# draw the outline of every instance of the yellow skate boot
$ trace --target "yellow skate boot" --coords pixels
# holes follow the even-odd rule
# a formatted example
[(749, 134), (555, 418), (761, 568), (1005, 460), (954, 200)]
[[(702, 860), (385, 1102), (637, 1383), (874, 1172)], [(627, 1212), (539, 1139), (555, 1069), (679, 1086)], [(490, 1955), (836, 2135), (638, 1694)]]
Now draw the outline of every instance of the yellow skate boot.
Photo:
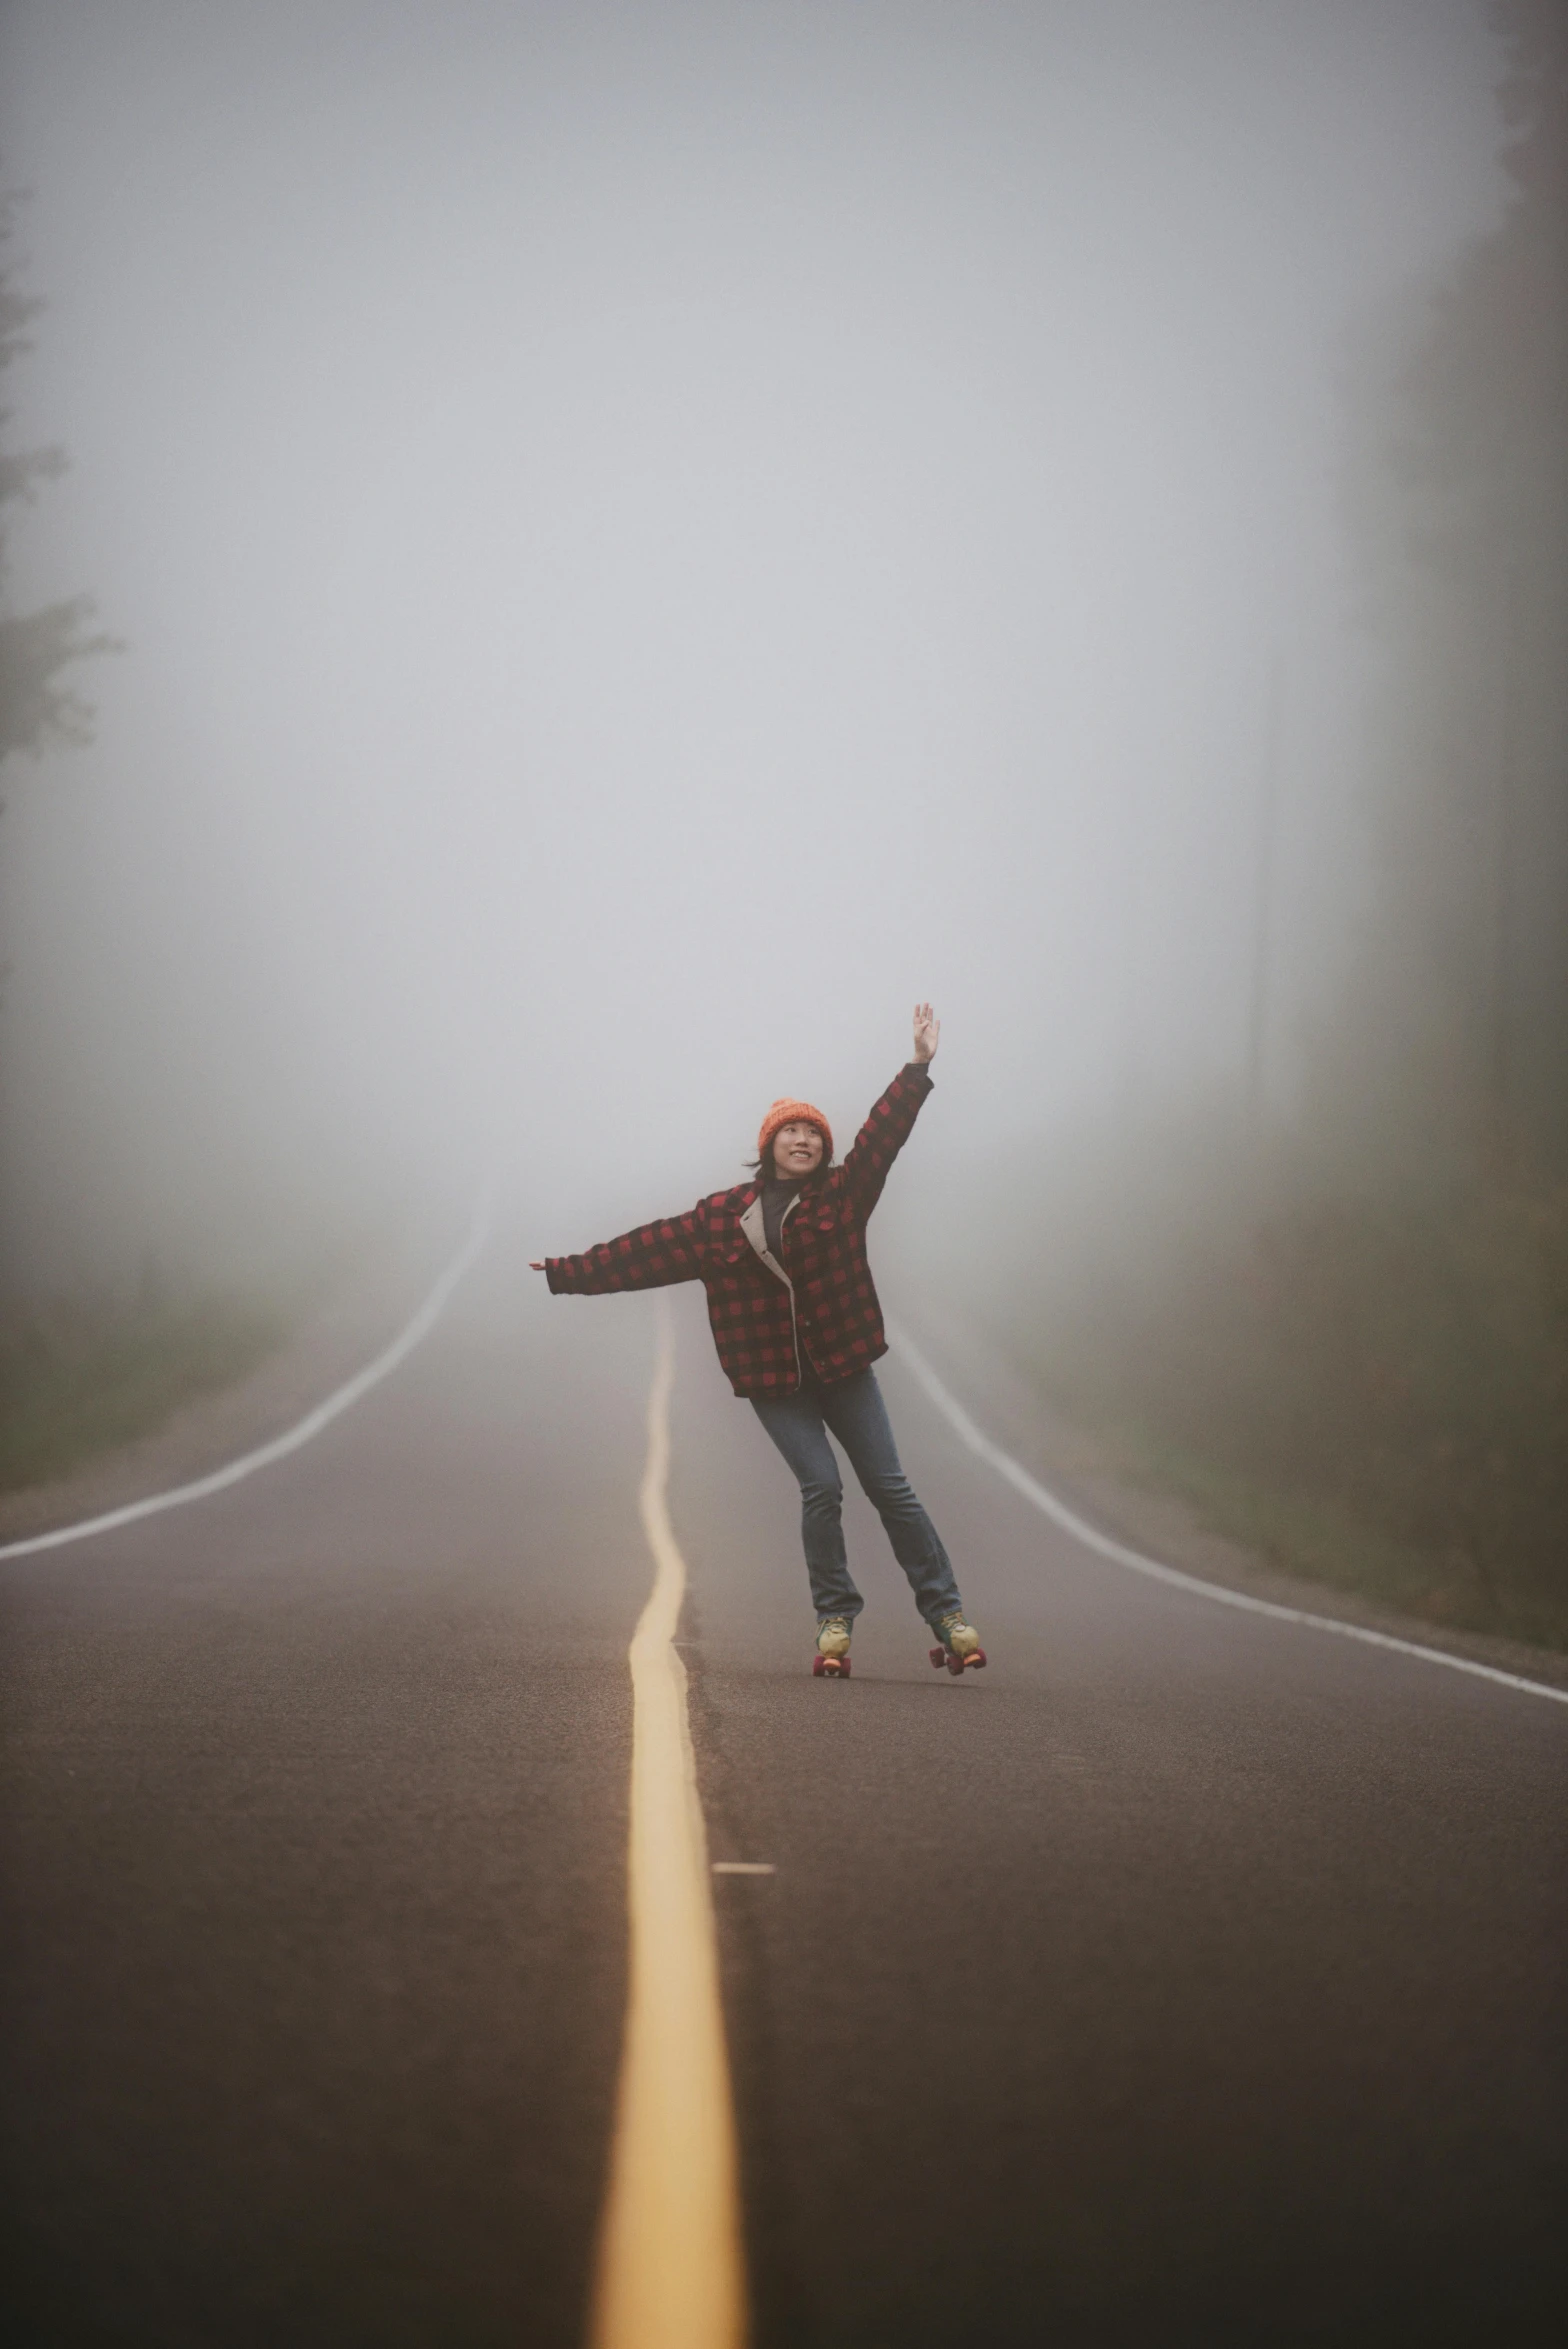
[(851, 1630), (849, 1619), (839, 1616), (832, 1616), (819, 1621), (817, 1649), (812, 1668), (814, 1676), (849, 1677), (851, 1672), (850, 1650)]
[(952, 1610), (940, 1617), (934, 1627), (942, 1644), (930, 1650), (930, 1664), (937, 1669), (945, 1667), (954, 1677), (961, 1676), (966, 1668), (985, 1668), (987, 1659), (977, 1631), (965, 1621), (959, 1610)]

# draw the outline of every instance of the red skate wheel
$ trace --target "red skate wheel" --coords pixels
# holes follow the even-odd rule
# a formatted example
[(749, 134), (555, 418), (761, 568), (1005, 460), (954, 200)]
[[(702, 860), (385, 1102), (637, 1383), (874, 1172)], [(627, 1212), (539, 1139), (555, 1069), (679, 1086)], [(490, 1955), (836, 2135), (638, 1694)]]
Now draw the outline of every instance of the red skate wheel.
[(978, 1649), (972, 1653), (967, 1662), (969, 1668), (985, 1668), (987, 1661), (984, 1649)]
[(824, 1676), (827, 1671), (827, 1659), (819, 1653), (813, 1658), (812, 1670), (813, 1676)]
[(838, 1668), (840, 1677), (849, 1677), (851, 1673), (851, 1659), (847, 1656), (840, 1660)]
[(929, 1652), (929, 1660), (932, 1668), (940, 1670), (947, 1661), (947, 1651), (939, 1646), (932, 1648)]
[(949, 1654), (946, 1659), (947, 1669), (954, 1676), (961, 1676), (965, 1667), (963, 1659), (957, 1655)]

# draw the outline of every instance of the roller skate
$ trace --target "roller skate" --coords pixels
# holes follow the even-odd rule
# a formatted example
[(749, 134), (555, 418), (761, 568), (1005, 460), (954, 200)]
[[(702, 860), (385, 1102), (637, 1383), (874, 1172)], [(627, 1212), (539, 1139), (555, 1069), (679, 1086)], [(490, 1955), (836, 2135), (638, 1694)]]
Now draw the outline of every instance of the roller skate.
[(851, 1672), (850, 1649), (851, 1629), (848, 1618), (835, 1616), (820, 1620), (817, 1641), (817, 1652), (813, 1660), (813, 1676), (848, 1677)]
[(987, 1659), (976, 1629), (965, 1621), (958, 1609), (941, 1616), (934, 1627), (942, 1644), (929, 1650), (930, 1664), (936, 1669), (946, 1668), (956, 1678), (967, 1668), (985, 1668)]

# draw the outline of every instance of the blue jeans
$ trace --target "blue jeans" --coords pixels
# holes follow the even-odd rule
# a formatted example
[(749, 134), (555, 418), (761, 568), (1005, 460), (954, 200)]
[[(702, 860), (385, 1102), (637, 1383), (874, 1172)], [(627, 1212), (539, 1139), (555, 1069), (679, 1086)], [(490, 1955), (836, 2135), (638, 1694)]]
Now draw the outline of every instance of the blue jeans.
[(865, 1604), (849, 1574), (841, 1518), (843, 1482), (827, 1431), (839, 1440), (866, 1495), (878, 1511), (896, 1557), (908, 1579), (921, 1615), (933, 1628), (941, 1615), (962, 1607), (952, 1568), (939, 1536), (901, 1469), (886, 1409), (873, 1371), (869, 1370), (825, 1387), (809, 1377), (793, 1396), (750, 1399), (759, 1420), (796, 1477), (801, 1490), (803, 1546), (818, 1620), (833, 1614), (854, 1620)]

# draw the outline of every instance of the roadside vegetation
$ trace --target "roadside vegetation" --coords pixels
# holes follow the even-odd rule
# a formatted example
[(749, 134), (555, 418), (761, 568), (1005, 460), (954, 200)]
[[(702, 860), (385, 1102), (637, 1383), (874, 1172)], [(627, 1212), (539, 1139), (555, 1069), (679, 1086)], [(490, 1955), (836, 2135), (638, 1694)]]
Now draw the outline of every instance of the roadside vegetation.
[[(282, 1320), (230, 1296), (203, 1296), (177, 1301), (151, 1279), (131, 1298), (103, 1296), (8, 1303), (0, 1308), (0, 1491), (11, 1491), (57, 1477), (97, 1454), (158, 1428), (181, 1402), (242, 1377), (282, 1337)], [(90, 739), (92, 712), (75, 683), (78, 663), (117, 648), (111, 636), (90, 627), (93, 606), (85, 595), (18, 612), (5, 594), (9, 510), (30, 502), (65, 466), (59, 449), (0, 447), (0, 761)], [(0, 195), (0, 376), (26, 352), (43, 303), (22, 288), (14, 261), (18, 199)], [(10, 419), (0, 406), (0, 430)]]
[[(87, 627), (94, 611), (90, 598), (76, 596), (25, 612), (0, 607), (0, 762), (15, 753), (38, 754), (55, 745), (90, 740), (92, 711), (70, 679), (78, 662), (119, 648), (111, 635)], [(44, 307), (40, 299), (23, 291), (13, 259), (18, 197), (0, 193), (0, 376), (30, 348), (29, 329)], [(3, 526), (7, 506), (31, 503), (42, 484), (59, 476), (66, 464), (61, 450), (51, 447), (22, 450), (0, 446), (0, 599), (4, 596), (7, 548)], [(9, 421), (9, 410), (0, 405), (0, 428)]]
[[(1071, 1183), (1077, 1202), (1049, 1184), (1043, 1225), (1058, 1241), (1030, 1281), (991, 1298), (991, 1326), (1008, 1353), (1065, 1416), (1093, 1430), (1133, 1478), (1179, 1491), (1206, 1522), (1294, 1572), (1440, 1624), (1568, 1649), (1568, 1184), (1491, 1182), (1415, 1196), (1261, 1197), (1280, 1170), (1247, 1169), (1239, 1136), (1229, 1183), (1201, 1200), (1192, 1184), (1198, 1137), (1185, 1164), (1166, 1134), (1163, 1182), (1121, 1176), (1086, 1152)], [(999, 1214), (1022, 1211), (1018, 1169), (996, 1199)]]
[(235, 1297), (207, 1296), (175, 1301), (148, 1284), (134, 1299), (62, 1300), (11, 1309), (0, 1324), (0, 1491), (11, 1491), (59, 1477), (96, 1455), (154, 1431), (185, 1401), (231, 1384), (255, 1367), (280, 1341), (287, 1326), (282, 1318)]
[(1498, 229), (1472, 246), (1397, 336), (1380, 320), (1348, 366), (1345, 495), (1361, 605), (1382, 661), (1371, 726), (1372, 911), (1345, 981), (1300, 1054), (1290, 1114), (1256, 1061), (1232, 1097), (1128, 1113), (1066, 1149), (1045, 1140), (995, 1177), (987, 1228), (1039, 1235), (1004, 1295), (991, 1288), (992, 1328), (1061, 1408), (1099, 1430), (1128, 1468), (1184, 1492), (1210, 1522), (1305, 1576), (1364, 1592), (1431, 1621), (1568, 1647), (1568, 166), (1568, 16), (1530, 0), (1493, 0), (1509, 63), (1499, 94), (1510, 202)]

